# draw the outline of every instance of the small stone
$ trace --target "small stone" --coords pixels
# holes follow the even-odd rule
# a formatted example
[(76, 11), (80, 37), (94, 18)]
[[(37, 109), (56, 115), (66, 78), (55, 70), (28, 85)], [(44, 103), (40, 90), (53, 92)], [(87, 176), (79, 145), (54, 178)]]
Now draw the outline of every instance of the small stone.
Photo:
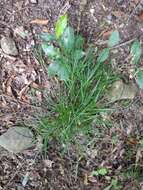
[(128, 99), (134, 99), (135, 96), (138, 90), (135, 84), (129, 83), (131, 84), (127, 84), (123, 83), (123, 81), (121, 80), (117, 80), (119, 81), (114, 82), (110, 90), (109, 94), (107, 98), (111, 101), (123, 100)]
[(53, 164), (54, 164), (54, 162), (48, 159), (47, 159), (43, 161), (45, 166), (46, 167), (50, 169), (51, 169)]
[(117, 0), (117, 4), (121, 5), (122, 4), (124, 3), (124, 0)]
[(2, 37), (1, 41), (0, 42), (1, 47), (4, 53), (9, 55), (16, 56), (18, 55), (18, 51), (15, 43), (14, 40), (8, 37)]
[(95, 10), (96, 9), (92, 8), (90, 10), (91, 15), (94, 15)]
[(15, 190), (24, 190), (24, 187), (20, 186), (22, 185), (17, 185), (17, 189)]
[(24, 150), (33, 146), (33, 134), (30, 129), (23, 127), (13, 127), (9, 129), (8, 130), (8, 131), (2, 135), (0, 137), (0, 146), (1, 146), (10, 152), (15, 153), (23, 152)]
[(142, 106), (140, 108), (139, 106), (139, 111), (143, 116), (143, 106)]
[(38, 2), (38, 0), (30, 0), (30, 3), (35, 4), (39, 3)]

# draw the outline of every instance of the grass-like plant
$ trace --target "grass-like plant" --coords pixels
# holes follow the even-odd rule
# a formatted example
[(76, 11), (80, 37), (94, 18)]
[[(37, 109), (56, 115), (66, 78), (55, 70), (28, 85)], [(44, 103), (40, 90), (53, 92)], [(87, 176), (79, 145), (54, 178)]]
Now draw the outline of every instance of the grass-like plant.
[(99, 54), (95, 47), (91, 47), (85, 48), (84, 40), (79, 34), (75, 35), (75, 33), (72, 27), (68, 26), (68, 19), (66, 14), (59, 18), (55, 26), (55, 36), (47, 33), (42, 33), (40, 36), (42, 40), (42, 49), (45, 55), (51, 61), (47, 68), (49, 76), (53, 77), (54, 76), (58, 78), (60, 82), (60, 90), (57, 92), (56, 99), (48, 102), (47, 105), (50, 109), (47, 117), (41, 118), (38, 127), (38, 131), (46, 142), (54, 138), (58, 140), (59, 142), (64, 143), (68, 142), (74, 138), (78, 133), (89, 133), (91, 130), (91, 124), (94, 120), (97, 124), (101, 124), (103, 121), (100, 114), (109, 110), (108, 103), (105, 99), (105, 94), (108, 88), (115, 78), (112, 71), (111, 67), (110, 62), (105, 62), (108, 60), (110, 52), (110, 48), (118, 43), (119, 39), (119, 35), (117, 31), (114, 31), (111, 35), (108, 43), (108, 47), (102, 50)]

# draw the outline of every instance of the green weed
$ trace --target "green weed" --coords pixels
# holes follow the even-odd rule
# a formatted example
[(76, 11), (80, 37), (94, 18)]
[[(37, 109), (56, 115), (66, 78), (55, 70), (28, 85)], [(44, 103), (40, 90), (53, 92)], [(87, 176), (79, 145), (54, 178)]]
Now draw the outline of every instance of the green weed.
[(129, 167), (127, 168), (129, 169), (127, 169), (122, 172), (122, 176), (127, 179), (135, 179), (139, 181), (143, 180), (142, 179), (143, 174), (142, 170), (142, 166), (138, 166), (132, 165)]
[(101, 125), (106, 122), (102, 118), (102, 113), (111, 111), (108, 103), (105, 98), (105, 95), (109, 87), (116, 78), (111, 68), (113, 68), (108, 60), (109, 59), (110, 49), (112, 46), (117, 44), (119, 40), (119, 36), (117, 31), (113, 32), (109, 40), (109, 46), (98, 53), (96, 49), (96, 56), (95, 53), (95, 48), (91, 47), (85, 48), (84, 43), (84, 39), (80, 35), (76, 35), (72, 27), (68, 26), (67, 19), (67, 15), (62, 15), (64, 16), (60, 17), (56, 24), (55, 31), (55, 35), (53, 35), (46, 33), (41, 34), (40, 37), (42, 40), (42, 46), (41, 46), (45, 56), (50, 60), (50, 64), (47, 69), (49, 76), (58, 78), (60, 82), (60, 89), (57, 93), (55, 99), (51, 101), (47, 101), (51, 98), (48, 97), (46, 103), (50, 109), (49, 114), (45, 117), (39, 119), (39, 126), (37, 127), (38, 131), (42, 136), (45, 141), (45, 145), (50, 139), (55, 139), (64, 144), (72, 140), (79, 133), (83, 133), (89, 136), (92, 129), (91, 124), (93, 121)]
[(130, 54), (131, 56), (131, 62), (133, 69), (133, 75), (140, 89), (143, 89), (143, 68), (141, 67), (139, 67), (139, 63), (141, 59), (142, 53), (142, 47), (139, 41), (137, 40), (135, 40), (131, 46)]

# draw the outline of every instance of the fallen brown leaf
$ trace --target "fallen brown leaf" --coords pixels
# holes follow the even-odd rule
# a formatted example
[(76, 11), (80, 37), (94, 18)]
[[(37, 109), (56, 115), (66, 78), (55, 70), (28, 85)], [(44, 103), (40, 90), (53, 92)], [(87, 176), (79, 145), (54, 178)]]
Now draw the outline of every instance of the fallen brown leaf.
[(20, 100), (24, 97), (22, 96), (26, 94), (29, 87), (32, 82), (33, 81), (29, 81), (27, 85), (23, 87), (21, 91), (20, 91), (18, 95)]
[(34, 82), (32, 82), (31, 85), (32, 88), (37, 89), (43, 89), (44, 87), (43, 86), (38, 84)]
[(136, 18), (137, 21), (143, 21), (143, 10)]
[(42, 85), (38, 84), (34, 82), (31, 83), (31, 87), (35, 89), (42, 89), (49, 88), (50, 90), (50, 85), (48, 81), (47, 81)]
[(131, 145), (137, 145), (139, 142), (139, 140), (135, 138), (129, 138), (128, 140), (127, 138), (127, 143)]
[(3, 84), (4, 91), (5, 91), (7, 95), (12, 96), (13, 96), (11, 85), (12, 82), (15, 76), (16, 75), (11, 75)]
[(47, 25), (48, 24), (48, 20), (42, 19), (36, 19), (34, 20), (33, 20), (29, 23), (34, 24), (43, 25)]
[(107, 30), (109, 31), (105, 31), (102, 36), (104, 38), (108, 38), (111, 34), (113, 30)]

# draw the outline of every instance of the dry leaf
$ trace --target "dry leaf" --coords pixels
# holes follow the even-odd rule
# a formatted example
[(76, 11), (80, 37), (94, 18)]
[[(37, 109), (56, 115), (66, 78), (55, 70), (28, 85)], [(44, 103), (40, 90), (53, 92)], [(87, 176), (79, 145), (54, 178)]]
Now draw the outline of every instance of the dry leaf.
[(86, 185), (87, 187), (88, 183), (88, 175), (86, 173), (84, 176), (84, 185)]
[(138, 163), (142, 158), (142, 153), (141, 149), (138, 149), (136, 155), (136, 166)]
[(37, 89), (43, 89), (44, 87), (43, 86), (38, 84), (34, 82), (32, 82), (31, 85), (32, 88)]
[(113, 31), (114, 30), (107, 30), (109, 31), (105, 31), (102, 36), (104, 38), (108, 38), (110, 36)]
[(11, 75), (6, 81), (4, 84), (3, 82), (3, 86), (5, 89), (6, 94), (10, 96), (13, 96), (11, 85), (12, 82), (15, 76), (13, 75)]
[(47, 25), (48, 24), (48, 20), (40, 19), (36, 19), (34, 20), (33, 20), (29, 23), (34, 24), (43, 25)]
[(46, 89), (44, 88), (49, 89), (50, 89), (50, 85), (48, 81), (47, 81), (42, 85), (38, 84), (34, 82), (32, 84), (31, 82), (31, 87), (35, 89)]
[(21, 100), (24, 95), (26, 94), (29, 87), (32, 82), (33, 81), (29, 81), (27, 85), (23, 87), (21, 91), (20, 91), (18, 95), (20, 100)]
[(133, 145), (137, 145), (139, 142), (139, 140), (135, 138), (131, 138), (127, 139), (128, 144)]
[(141, 12), (136, 18), (137, 21), (143, 21), (143, 12)]

